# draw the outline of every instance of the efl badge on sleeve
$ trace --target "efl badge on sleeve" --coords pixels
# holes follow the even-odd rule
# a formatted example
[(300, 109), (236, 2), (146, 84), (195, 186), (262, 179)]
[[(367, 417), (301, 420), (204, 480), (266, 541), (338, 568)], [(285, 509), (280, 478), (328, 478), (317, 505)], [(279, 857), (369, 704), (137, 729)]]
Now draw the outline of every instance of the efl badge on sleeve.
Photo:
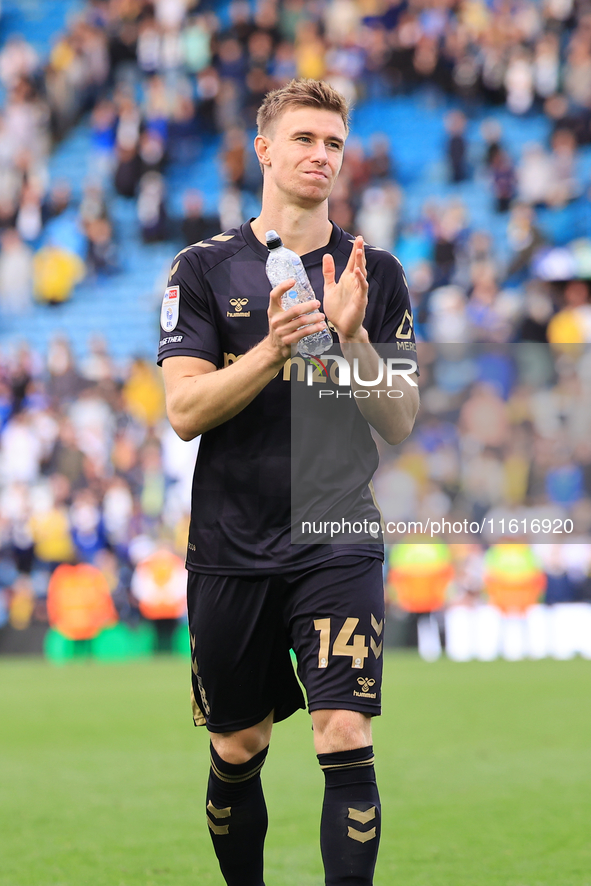
[(165, 291), (161, 311), (161, 326), (164, 331), (169, 332), (175, 329), (177, 325), (179, 317), (180, 287), (178, 285), (169, 287)]

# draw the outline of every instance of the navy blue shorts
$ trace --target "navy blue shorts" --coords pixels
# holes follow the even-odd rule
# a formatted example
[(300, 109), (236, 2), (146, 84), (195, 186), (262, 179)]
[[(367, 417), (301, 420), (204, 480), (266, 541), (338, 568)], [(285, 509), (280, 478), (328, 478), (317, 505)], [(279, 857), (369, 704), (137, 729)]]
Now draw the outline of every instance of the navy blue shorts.
[(273, 711), (276, 723), (306, 704), (292, 664), (290, 649), (295, 650), (298, 677), (305, 688), (309, 710), (331, 709), (359, 711), (371, 716), (380, 715), (384, 613), (382, 562), (375, 557), (343, 556), (298, 572), (275, 576), (224, 576), (189, 573), (188, 606), (192, 656), (192, 700), (195, 725), (206, 725), (211, 732), (225, 733), (244, 729), (259, 723)]

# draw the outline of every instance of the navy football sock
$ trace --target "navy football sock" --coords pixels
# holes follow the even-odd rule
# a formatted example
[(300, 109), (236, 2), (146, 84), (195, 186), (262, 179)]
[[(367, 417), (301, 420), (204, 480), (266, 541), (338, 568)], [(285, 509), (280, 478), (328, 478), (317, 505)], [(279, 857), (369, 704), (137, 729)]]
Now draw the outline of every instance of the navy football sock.
[(325, 871), (325, 886), (371, 886), (377, 857), (380, 834), (381, 808), (375, 776), (373, 746), (349, 751), (317, 755), (325, 776), (325, 792), (321, 823), (321, 849)]
[(263, 886), (263, 848), (267, 827), (267, 812), (261, 782), (260, 773), (268, 751), (268, 747), (243, 764), (236, 765), (225, 762), (211, 745), (211, 766), (207, 794), (207, 819), (211, 836), (221, 871), (228, 886)]

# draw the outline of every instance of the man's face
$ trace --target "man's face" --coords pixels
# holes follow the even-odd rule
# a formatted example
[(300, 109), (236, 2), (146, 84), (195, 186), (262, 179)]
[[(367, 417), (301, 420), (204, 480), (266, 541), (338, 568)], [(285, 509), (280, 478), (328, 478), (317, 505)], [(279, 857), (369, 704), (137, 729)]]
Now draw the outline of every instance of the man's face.
[(308, 107), (296, 107), (287, 110), (278, 118), (267, 136), (257, 138), (259, 157), (265, 168), (265, 180), (269, 177), (269, 183), (282, 192), (297, 205), (311, 207), (326, 200), (331, 192), (342, 164), (346, 130), (340, 115), (332, 111)]

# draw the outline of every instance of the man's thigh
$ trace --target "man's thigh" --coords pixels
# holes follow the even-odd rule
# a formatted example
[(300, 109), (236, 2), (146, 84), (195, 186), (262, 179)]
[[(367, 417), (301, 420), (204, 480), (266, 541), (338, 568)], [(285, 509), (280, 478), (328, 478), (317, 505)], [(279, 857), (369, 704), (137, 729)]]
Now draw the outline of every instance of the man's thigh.
[(295, 675), (289, 652), (290, 646), (282, 612), (285, 589), (282, 580), (269, 577), (219, 576), (189, 573), (188, 590), (189, 625), (192, 655), (192, 699), (196, 725), (207, 725), (210, 732), (226, 733), (246, 729), (261, 722), (274, 710), (276, 721), (283, 719), (304, 705), (303, 696)]
[(291, 582), (291, 591), (288, 602), (289, 629), (298, 662), (298, 674), (306, 689), (310, 712), (324, 709), (358, 711), (372, 716), (381, 713), (381, 688), (383, 656), (384, 601), (382, 561), (376, 558), (344, 556), (302, 573)]

